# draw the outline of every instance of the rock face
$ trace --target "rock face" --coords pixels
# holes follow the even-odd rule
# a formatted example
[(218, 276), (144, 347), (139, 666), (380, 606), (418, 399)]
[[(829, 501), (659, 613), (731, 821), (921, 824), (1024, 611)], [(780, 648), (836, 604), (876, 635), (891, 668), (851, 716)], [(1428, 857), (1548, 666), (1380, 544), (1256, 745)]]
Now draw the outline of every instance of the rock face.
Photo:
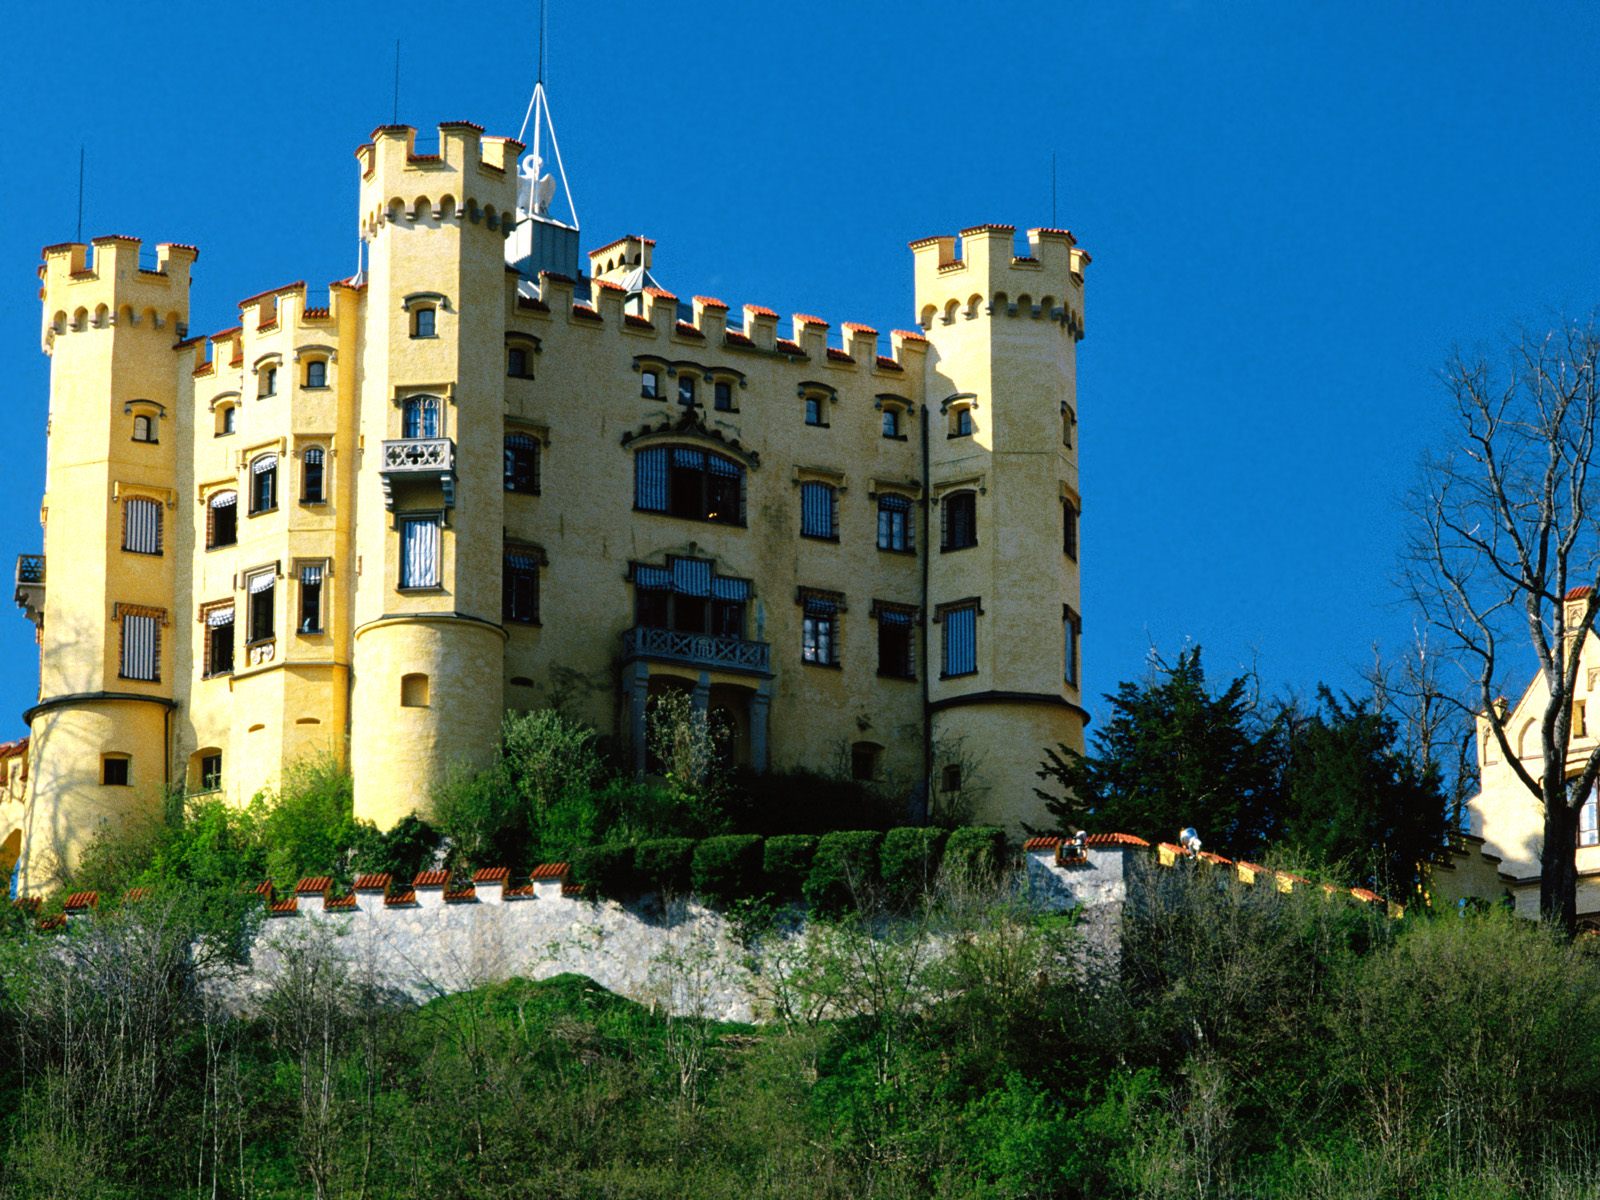
[[(443, 878), (420, 877), (408, 900), (369, 889), (332, 902), (313, 885), (291, 901), (278, 901), (257, 937), (247, 968), (215, 985), (232, 1003), (247, 1008), (306, 949), (322, 945), (338, 955), (360, 983), (417, 1002), (514, 977), (545, 978), (569, 972), (585, 975), (613, 992), (676, 1015), (744, 1022), (767, 1020), (781, 1007), (784, 982), (822, 931), (794, 909), (758, 939), (743, 938), (728, 917), (691, 900), (664, 903), (649, 897), (631, 904), (583, 899), (558, 880), (537, 880), (528, 888), (508, 888), (502, 875), (447, 896)], [(1082, 910), (1089, 947), (1111, 951), (1129, 874), (1130, 847), (1089, 848), (1078, 861), (1061, 861), (1054, 843), (1029, 850), (1014, 882), (1021, 901), (1041, 912)], [(906, 922), (881, 925), (878, 935), (917, 945), (908, 952), (935, 955), (944, 936), (936, 927), (909, 931)]]

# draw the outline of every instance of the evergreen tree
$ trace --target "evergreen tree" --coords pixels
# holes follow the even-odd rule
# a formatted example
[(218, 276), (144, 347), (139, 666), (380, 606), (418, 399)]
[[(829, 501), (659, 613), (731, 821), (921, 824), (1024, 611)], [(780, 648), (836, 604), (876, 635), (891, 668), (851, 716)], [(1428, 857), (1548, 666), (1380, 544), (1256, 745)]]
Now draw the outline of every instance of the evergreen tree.
[(1257, 730), (1248, 677), (1237, 677), (1215, 696), (1208, 690), (1199, 647), (1194, 647), (1143, 683), (1123, 682), (1115, 694), (1105, 697), (1112, 707), (1112, 718), (1094, 735), (1089, 755), (1081, 755), (1062, 744), (1047, 753), (1038, 775), (1058, 790), (1035, 789), (1060, 827), (1085, 826), (1093, 832), (1123, 831), (1154, 841), (1171, 841), (1186, 824), (1196, 827), (1209, 848), (1239, 854), (1255, 852), (1274, 832), (1275, 796), (1274, 741)]
[(1337, 699), (1327, 687), (1320, 687), (1318, 712), (1295, 725), (1290, 741), (1284, 781), (1283, 841), (1326, 864), (1344, 864), (1342, 875), (1396, 897), (1415, 889), (1420, 863), (1444, 843), (1447, 803), (1437, 765), (1421, 765), (1400, 748), (1400, 730), (1393, 718), (1351, 698)]

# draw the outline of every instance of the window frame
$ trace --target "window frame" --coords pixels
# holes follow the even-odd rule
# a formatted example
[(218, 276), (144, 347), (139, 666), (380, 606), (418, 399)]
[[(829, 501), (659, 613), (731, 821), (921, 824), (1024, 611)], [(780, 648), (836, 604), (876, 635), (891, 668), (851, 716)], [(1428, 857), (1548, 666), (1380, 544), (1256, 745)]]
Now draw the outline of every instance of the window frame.
[(1081, 637), (1082, 625), (1081, 616), (1068, 605), (1063, 605), (1063, 655), (1064, 661), (1063, 682), (1075, 688), (1080, 687), (1081, 673)]
[[(166, 610), (142, 605), (117, 603), (114, 608), (113, 616), (118, 630), (118, 678), (134, 682), (161, 683), (163, 660), (163, 629), (167, 623)], [(151, 675), (130, 674), (129, 622), (135, 620), (151, 622)]]
[(655, 401), (661, 400), (660, 373), (657, 369), (641, 369), (640, 398)]
[[(978, 619), (983, 613), (981, 601), (977, 596), (939, 605), (933, 620), (941, 626), (940, 680), (966, 678), (980, 674), (980, 662), (977, 645)], [(970, 617), (971, 641), (964, 649), (970, 656), (970, 665), (964, 660), (957, 663), (952, 656), (963, 649), (954, 640), (951, 631), (959, 626), (952, 618), (957, 618), (963, 623)]]
[[(542, 482), (542, 461), (543, 447), (541, 439), (523, 430), (513, 428), (505, 431), (503, 442), (503, 471), (502, 478), (503, 490), (510, 494), (537, 496), (541, 494)], [(526, 472), (518, 471), (518, 451), (530, 456), (531, 464)], [(520, 479), (525, 486), (517, 486)]]
[(842, 616), (846, 609), (843, 594), (826, 590), (801, 587), (796, 596), (801, 609), (801, 660), (804, 665), (835, 669), (842, 668), (841, 644), (842, 634)]
[[(315, 357), (306, 359), (305, 367), (302, 377), (302, 390), (322, 390), (328, 387), (328, 374), (329, 360), (324, 357)], [(314, 372), (319, 382), (313, 382)]]
[[(396, 515), (395, 526), (400, 538), (396, 559), (397, 565), (396, 591), (409, 593), (418, 592), (439, 591), (443, 589), (443, 541), (444, 519), (443, 512), (435, 511), (409, 512)], [(433, 525), (435, 529), (433, 575), (432, 582), (416, 582), (411, 579), (408, 572), (409, 560), (407, 556), (407, 530), (410, 525), (425, 523)]]
[(223, 790), (223, 755), (220, 749), (217, 753), (200, 756), (197, 768), (197, 783), (201, 792), (215, 792)]
[[(246, 626), (245, 649), (277, 641), (276, 608), (276, 596), (279, 573), (275, 565), (246, 572), (243, 578), (246, 595)], [(252, 589), (251, 582), (266, 576), (270, 581), (262, 588)], [(265, 633), (258, 633), (258, 627), (264, 623), (266, 627)], [(237, 631), (235, 637), (235, 650), (237, 655)]]
[[(874, 600), (870, 615), (878, 623), (877, 636), (877, 664), (876, 673), (879, 678), (914, 682), (918, 679), (917, 646), (918, 612), (915, 606)], [(885, 633), (890, 630), (903, 631), (904, 645), (904, 670), (885, 670), (885, 649), (889, 641)]]
[[(977, 526), (977, 506), (978, 490), (975, 486), (949, 489), (940, 496), (940, 553), (947, 553), (975, 547), (979, 544)], [(960, 528), (952, 519), (952, 504), (959, 501), (965, 507), (970, 505), (970, 519), (967, 525), (968, 540), (956, 542), (955, 533)]]
[[(435, 440), (446, 437), (444, 416), (445, 408), (442, 397), (431, 393), (418, 393), (400, 398), (401, 440)], [(433, 432), (410, 432), (415, 414), (417, 428), (426, 428), (429, 423), (426, 418), (431, 415)]]
[[(913, 554), (917, 553), (916, 540), (916, 500), (897, 492), (878, 492), (875, 497), (876, 530), (874, 535), (878, 551), (901, 554)], [(896, 515), (902, 518), (901, 545), (894, 545), (895, 519)]]
[[(233, 599), (203, 606), (200, 611), (200, 620), (203, 628), (201, 674), (203, 680), (234, 674), (238, 647), (237, 641), (238, 609)], [(225, 667), (218, 667), (217, 629), (229, 629), (227, 662)], [(228, 612), (229, 621), (212, 623), (212, 615), (224, 609)]]
[[(327, 449), (318, 443), (303, 448), (299, 456), (301, 479), (299, 503), (307, 506), (323, 505), (327, 504)], [(311, 482), (314, 477), (317, 483), (316, 496), (311, 495)], [(312, 454), (317, 456), (314, 465), (311, 458)], [(313, 476), (313, 465), (316, 471)]]
[[(545, 564), (542, 552), (532, 547), (509, 545), (503, 549), (502, 564), (502, 623), (536, 626), (542, 625), (541, 614), (542, 592), (540, 574)], [(518, 615), (516, 580), (531, 581), (531, 611)]]
[[(839, 502), (840, 487), (836, 483), (817, 479), (802, 479), (799, 484), (801, 504), (800, 537), (837, 543), (840, 539)], [(825, 528), (820, 529), (814, 525), (814, 520), (821, 515), (822, 502), (818, 495), (826, 496), (826, 517)]]
[[(121, 545), (122, 552), (151, 557), (164, 557), (164, 504), (160, 499), (142, 495), (131, 495), (124, 499), (121, 507), (123, 527)], [(153, 513), (153, 548), (147, 549), (129, 545), (134, 532), (133, 510), (135, 505), (149, 506)]]
[[(159, 444), (156, 425), (157, 417), (147, 413), (136, 413), (133, 417), (133, 430), (131, 438), (133, 442), (144, 444)], [(141, 422), (147, 436), (140, 437)]]
[[(746, 527), (746, 498), (748, 466), (737, 458), (703, 446), (676, 442), (670, 442), (638, 448), (634, 456), (634, 511), (739, 528)], [(699, 503), (695, 512), (682, 511), (677, 501), (686, 489), (680, 484), (679, 471), (692, 472), (698, 476)], [(730, 481), (737, 494), (729, 499), (736, 500), (728, 517), (710, 515), (715, 492), (729, 490), (713, 481), (718, 479)], [(658, 481), (644, 474), (647, 462), (653, 462), (656, 453), (664, 455)], [(652, 507), (644, 503), (646, 490), (655, 490), (656, 483), (661, 491), (662, 507)], [(678, 464), (677, 457), (680, 452), (686, 455), (700, 455), (703, 461), (698, 467)], [(732, 473), (720, 473), (712, 468), (713, 460), (726, 464)]]
[[(238, 512), (239, 504), (238, 489), (221, 488), (207, 496), (205, 503), (207, 508), (205, 546), (206, 551), (236, 547), (238, 543)], [(231, 509), (232, 525), (232, 538), (224, 543), (216, 541), (216, 512), (223, 509)], [(231, 494), (234, 498), (231, 504), (220, 505), (216, 503), (219, 498)]]
[(1063, 529), (1062, 552), (1073, 563), (1078, 561), (1079, 547), (1079, 520), (1081, 513), (1077, 505), (1071, 498), (1063, 497), (1061, 502), (1062, 506)]
[[(252, 457), (248, 463), (249, 479), (248, 489), (249, 501), (247, 516), (252, 517), (277, 511), (279, 504), (279, 484), (278, 475), (281, 464), (281, 457), (277, 451), (266, 451)], [(268, 480), (269, 503), (259, 504), (258, 481)], [(271, 466), (258, 469), (258, 464), (269, 457), (272, 461)]]
[(438, 307), (432, 304), (421, 304), (412, 308), (410, 316), (410, 337), (414, 340), (434, 339), (438, 337), (437, 328)]
[[(331, 574), (331, 561), (325, 558), (296, 560), (294, 564), (294, 576), (296, 587), (296, 610), (295, 631), (297, 635), (313, 637), (325, 636), (328, 631), (330, 605), (329, 578)], [(315, 598), (315, 624), (308, 626), (306, 616), (308, 594)], [(314, 584), (307, 581), (307, 574), (313, 571), (317, 572), (317, 578)]]
[[(100, 787), (133, 787), (131, 767), (131, 755), (123, 752), (106, 752), (101, 755)], [(112, 780), (111, 764), (115, 764), (121, 769), (115, 773), (122, 775), (120, 779)]]

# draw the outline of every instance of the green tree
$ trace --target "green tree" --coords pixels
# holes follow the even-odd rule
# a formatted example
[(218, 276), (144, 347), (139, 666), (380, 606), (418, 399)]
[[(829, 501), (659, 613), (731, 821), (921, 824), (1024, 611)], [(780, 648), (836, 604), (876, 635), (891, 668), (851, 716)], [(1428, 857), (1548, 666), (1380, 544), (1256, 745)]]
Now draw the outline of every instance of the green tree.
[(1063, 745), (1047, 752), (1038, 777), (1054, 784), (1054, 790), (1035, 789), (1060, 828), (1088, 825), (1095, 831), (1132, 833), (1150, 840), (1172, 840), (1183, 826), (1194, 825), (1211, 847), (1245, 854), (1260, 847), (1274, 832), (1276, 774), (1273, 739), (1262, 735), (1247, 676), (1236, 677), (1217, 694), (1208, 689), (1199, 646), (1182, 652), (1173, 666), (1162, 665), (1143, 683), (1124, 681), (1108, 699), (1113, 715), (1094, 738), (1087, 756)]
[(1327, 864), (1344, 863), (1343, 878), (1352, 883), (1351, 872), (1369, 886), (1394, 895), (1414, 889), (1420, 863), (1444, 842), (1447, 805), (1437, 767), (1420, 765), (1398, 747), (1400, 732), (1393, 718), (1351, 698), (1338, 699), (1327, 687), (1320, 687), (1318, 712), (1295, 725), (1290, 735), (1284, 786), (1283, 838), (1286, 843)]

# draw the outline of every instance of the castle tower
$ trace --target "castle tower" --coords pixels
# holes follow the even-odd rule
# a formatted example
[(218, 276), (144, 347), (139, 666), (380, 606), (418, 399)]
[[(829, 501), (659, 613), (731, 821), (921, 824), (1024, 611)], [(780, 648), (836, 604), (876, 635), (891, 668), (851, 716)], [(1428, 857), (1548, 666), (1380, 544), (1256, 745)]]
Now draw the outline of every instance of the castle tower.
[(1083, 269), (1089, 259), (1066, 230), (1030, 229), (1027, 254), (1016, 254), (1014, 227), (988, 224), (946, 236), (912, 242), (917, 312), (930, 344), (924, 405), (929, 501), (927, 612), (928, 701), (934, 810), (962, 808), (981, 819), (1009, 826), (1044, 823), (1044, 810), (1034, 791), (1044, 748), (1061, 742), (1081, 750), (1087, 714), (1082, 704), (1078, 640), (1080, 625), (1075, 349), (1083, 334)]
[(176, 475), (180, 438), (173, 344), (185, 335), (193, 247), (163, 244), (146, 259), (136, 238), (103, 237), (92, 243), (47, 246), (42, 267), (43, 341), (51, 366), (43, 562), (19, 564), (19, 584), (31, 589), (29, 611), (40, 628), (40, 700), (27, 714), (35, 757), (29, 827), (25, 831), (23, 890), (45, 887), (54, 873), (72, 865), (99, 829), (140, 812), (157, 811), (171, 768), (168, 742), (176, 672), (173, 653)]
[(386, 827), (413, 809), (426, 809), (429, 787), (455, 764), (481, 765), (494, 753), (501, 716), (504, 395), (506, 308), (511, 299), (504, 244), (515, 222), (518, 142), (484, 137), (478, 125), (441, 124), (436, 152), (420, 152), (415, 129), (382, 126), (360, 150), (361, 231), (369, 256), (361, 370), (360, 448), (351, 738), (356, 814)]

